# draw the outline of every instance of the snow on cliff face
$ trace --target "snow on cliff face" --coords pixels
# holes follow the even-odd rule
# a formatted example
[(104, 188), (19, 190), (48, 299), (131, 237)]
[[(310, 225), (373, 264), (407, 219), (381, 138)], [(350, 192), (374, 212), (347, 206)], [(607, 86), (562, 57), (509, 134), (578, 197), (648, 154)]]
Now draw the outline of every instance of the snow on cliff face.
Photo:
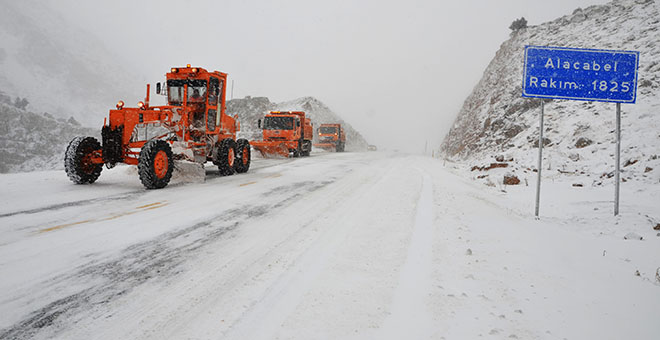
[(49, 2), (31, 0), (5, 1), (0, 5), (0, 76), (0, 90), (13, 97), (28, 98), (30, 102), (29, 109), (35, 112), (47, 112), (57, 117), (67, 118), (73, 116), (85, 126), (100, 126), (103, 118), (118, 99), (141, 98), (144, 94), (144, 77), (131, 70), (126, 69), (129, 64), (122, 61), (116, 54), (121, 52), (108, 50), (98, 38), (66, 22), (51, 9)]
[[(320, 124), (329, 123), (341, 123), (346, 134), (346, 144), (347, 150), (365, 150), (368, 143), (351, 125), (347, 123), (328, 107), (323, 103), (317, 99), (312, 97), (304, 97), (280, 103), (271, 103), (267, 97), (247, 97), (242, 99), (234, 99), (227, 102), (227, 113), (231, 115), (238, 114), (241, 124), (241, 128), (240, 137), (252, 140), (262, 140), (262, 134), (257, 122), (260, 119), (269, 111), (304, 111), (311, 120), (314, 125), (315, 130)], [(314, 140), (315, 142), (317, 137), (315, 131)]]
[[(622, 104), (622, 129), (621, 160), (624, 180), (637, 180), (653, 183), (660, 183), (660, 13), (654, 0), (618, 0), (604, 5), (576, 9), (573, 13), (550, 22), (512, 32), (511, 38), (503, 43), (484, 73), (483, 77), (466, 100), (453, 126), (443, 142), (441, 150), (446, 157), (478, 166), (504, 159), (513, 159), (507, 172), (527, 178), (536, 167), (538, 154), (538, 133), (541, 99), (522, 98), (521, 93), (524, 53), (524, 46), (529, 45), (640, 51), (637, 98), (637, 104)], [(543, 167), (555, 173), (578, 176), (588, 183), (600, 185), (609, 180), (614, 169), (616, 103), (608, 103), (559, 100), (545, 100)]]

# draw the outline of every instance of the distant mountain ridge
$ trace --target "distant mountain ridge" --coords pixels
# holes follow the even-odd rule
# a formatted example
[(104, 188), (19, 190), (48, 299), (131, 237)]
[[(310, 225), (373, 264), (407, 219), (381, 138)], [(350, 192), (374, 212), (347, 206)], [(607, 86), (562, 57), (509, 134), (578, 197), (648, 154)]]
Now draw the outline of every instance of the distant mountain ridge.
[[(607, 4), (576, 9), (573, 13), (543, 24), (513, 31), (510, 39), (504, 42), (484, 72), (483, 77), (465, 101), (450, 131), (442, 142), (441, 151), (446, 157), (480, 167), (500, 159), (514, 159), (508, 171), (521, 175), (535, 169), (537, 160), (538, 129), (541, 99), (521, 98), (524, 46), (529, 45), (590, 48), (640, 51), (638, 76), (637, 103), (633, 105), (622, 104), (622, 167), (625, 163), (623, 178), (659, 183), (660, 179), (660, 15), (657, 4), (652, 0), (616, 0)], [(563, 174), (571, 174), (589, 178), (595, 184), (609, 178), (614, 167), (614, 155), (615, 104), (611, 103), (558, 100), (545, 100), (544, 165)]]

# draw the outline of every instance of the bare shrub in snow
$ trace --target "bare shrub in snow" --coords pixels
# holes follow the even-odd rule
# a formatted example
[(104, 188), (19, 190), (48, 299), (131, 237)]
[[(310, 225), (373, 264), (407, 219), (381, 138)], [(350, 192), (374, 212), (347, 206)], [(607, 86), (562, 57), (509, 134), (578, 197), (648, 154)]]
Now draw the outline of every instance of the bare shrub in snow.
[(517, 31), (521, 29), (527, 28), (527, 20), (523, 17), (520, 18), (515, 20), (511, 23), (511, 24), (509, 28), (513, 31)]

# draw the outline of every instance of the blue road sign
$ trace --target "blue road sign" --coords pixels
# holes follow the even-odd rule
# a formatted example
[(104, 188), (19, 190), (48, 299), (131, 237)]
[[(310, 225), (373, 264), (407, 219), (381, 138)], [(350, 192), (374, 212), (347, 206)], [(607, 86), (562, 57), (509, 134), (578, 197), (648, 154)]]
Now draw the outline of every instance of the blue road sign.
[(525, 57), (523, 87), (523, 97), (531, 97), (610, 102), (627, 103), (635, 103), (636, 97), (639, 52), (633, 51), (625, 51), (569, 48), (560, 47), (525, 46)]

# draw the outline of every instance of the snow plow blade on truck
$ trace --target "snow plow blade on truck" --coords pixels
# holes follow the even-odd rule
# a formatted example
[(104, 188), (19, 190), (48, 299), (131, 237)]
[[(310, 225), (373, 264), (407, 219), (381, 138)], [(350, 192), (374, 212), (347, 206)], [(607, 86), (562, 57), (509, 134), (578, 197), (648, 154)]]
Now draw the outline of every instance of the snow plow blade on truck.
[(275, 156), (280, 156), (285, 158), (289, 157), (290, 152), (288, 146), (284, 142), (264, 141), (250, 141), (251, 146), (256, 150), (260, 152), (263, 157), (267, 158)]
[(253, 148), (261, 153), (263, 157), (289, 157), (290, 153), (294, 157), (305, 156), (309, 156), (312, 148), (313, 127), (309, 118), (301, 111), (270, 111), (264, 118), (263, 123), (259, 120), (258, 125), (262, 130), (263, 140), (250, 142)]
[(104, 163), (109, 169), (118, 163), (137, 165), (140, 180), (147, 189), (163, 188), (169, 183), (174, 167), (174, 160), (183, 160), (202, 164), (210, 160), (217, 165), (222, 176), (247, 172), (250, 165), (250, 145), (247, 139), (236, 139), (236, 132), (240, 130), (237, 116), (232, 117), (226, 114), (225, 97), (227, 74), (217, 71), (210, 72), (202, 68), (189, 66), (173, 68), (166, 75), (166, 81), (161, 92), (160, 82), (156, 86), (156, 93), (167, 94), (167, 105), (150, 107), (149, 102), (150, 85), (147, 85), (147, 95), (144, 102), (140, 101), (136, 108), (125, 108), (123, 100), (118, 102), (115, 111), (111, 109), (102, 129), (102, 144), (95, 137), (76, 137), (68, 145), (64, 160), (67, 176), (76, 184), (94, 183), (99, 177)]

